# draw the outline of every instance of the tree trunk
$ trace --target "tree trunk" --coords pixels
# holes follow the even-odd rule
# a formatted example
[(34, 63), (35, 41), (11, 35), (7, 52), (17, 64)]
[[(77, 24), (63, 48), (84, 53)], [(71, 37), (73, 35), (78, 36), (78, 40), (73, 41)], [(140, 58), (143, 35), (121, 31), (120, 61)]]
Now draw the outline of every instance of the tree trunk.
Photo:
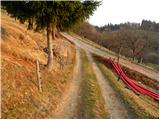
[(48, 59), (46, 67), (49, 69), (47, 70), (51, 70), (53, 63), (53, 55), (52, 46), (53, 48), (52, 43), (52, 29), (51, 31), (52, 27), (51, 24), (48, 24), (47, 27), (47, 40), (48, 54)]
[(118, 53), (117, 63), (119, 64), (120, 56), (121, 51), (122, 47), (120, 47)]
[(136, 56), (134, 54), (132, 59), (133, 59), (134, 62)]
[(142, 64), (143, 62), (143, 57), (140, 57), (138, 60), (138, 64)]
[(143, 61), (143, 58), (141, 57), (140, 62), (142, 65)]
[(55, 40), (55, 26), (53, 26), (52, 29), (52, 39)]
[(140, 61), (141, 57), (140, 59), (139, 57), (137, 62), (139, 65)]
[(135, 49), (133, 51), (133, 55), (132, 58), (134, 62), (136, 56)]
[(28, 30), (34, 29), (33, 28), (33, 22), (31, 17), (28, 22)]

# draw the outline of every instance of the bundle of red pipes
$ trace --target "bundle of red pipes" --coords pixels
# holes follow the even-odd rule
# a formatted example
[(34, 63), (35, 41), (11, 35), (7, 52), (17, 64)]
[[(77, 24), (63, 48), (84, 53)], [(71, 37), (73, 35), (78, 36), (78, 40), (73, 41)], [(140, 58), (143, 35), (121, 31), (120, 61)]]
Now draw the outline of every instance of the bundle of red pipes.
[[(117, 65), (115, 61), (110, 58), (109, 59), (105, 59), (108, 63), (110, 63), (112, 66), (116, 74), (117, 73), (119, 76), (120, 74), (120, 77), (124, 83), (125, 83), (128, 88), (132, 90), (135, 94), (139, 95), (140, 93), (143, 94), (147, 95), (153, 98), (158, 101), (159, 101), (159, 93), (154, 92), (146, 88), (145, 88), (137, 83), (133, 80), (126, 76), (122, 69), (121, 68), (118, 64)], [(97, 56), (100, 58), (104, 59), (104, 58), (100, 57), (102, 56)]]

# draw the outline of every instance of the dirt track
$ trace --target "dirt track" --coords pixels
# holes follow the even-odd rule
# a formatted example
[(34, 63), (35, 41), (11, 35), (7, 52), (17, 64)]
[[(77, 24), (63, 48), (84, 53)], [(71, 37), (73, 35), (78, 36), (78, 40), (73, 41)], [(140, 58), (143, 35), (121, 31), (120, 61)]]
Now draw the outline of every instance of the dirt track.
[(87, 54), (89, 60), (92, 65), (94, 71), (94, 75), (95, 74), (101, 89), (102, 95), (105, 101), (106, 108), (109, 112), (111, 120), (112, 119), (121, 119), (128, 118), (128, 119), (133, 117), (129, 112), (128, 110), (123, 103), (117, 96), (116, 93), (110, 85), (108, 81), (106, 80), (98, 67), (94, 61), (90, 53), (88, 51)]
[[(76, 39), (77, 38), (75, 38), (71, 36), (66, 33), (60, 33), (67, 38), (69, 38), (67, 39), (73, 42), (78, 46), (83, 49), (95, 54), (100, 55), (106, 58), (111, 58), (109, 57), (113, 58), (117, 58), (117, 57), (111, 54), (109, 54), (109, 53), (99, 49), (95, 47), (81, 41)], [(152, 79), (159, 81), (159, 74), (153, 71), (142, 66), (140, 66), (136, 64), (135, 64), (123, 59), (120, 59), (120, 64), (121, 64), (131, 69), (139, 72), (147, 76)]]
[[(56, 114), (52, 117), (57, 118), (63, 118), (67, 119), (76, 118), (78, 117), (78, 101), (81, 96), (80, 95), (80, 85), (82, 80), (81, 79), (81, 62), (79, 49), (77, 47), (76, 54), (76, 63), (73, 74), (74, 74), (73, 79), (73, 80), (67, 93), (63, 98), (61, 103), (58, 107), (56, 111)], [(105, 101), (105, 107), (108, 112), (109, 110), (110, 118), (131, 118), (133, 117), (120, 99), (117, 97), (115, 92), (107, 81), (104, 77), (99, 69), (93, 60), (93, 59), (88, 51), (86, 51), (89, 61), (91, 64), (93, 68), (94, 73), (92, 73), (96, 75), (96, 77), (101, 89), (102, 95)]]
[[(78, 47), (80, 47), (86, 51), (89, 61), (92, 65), (94, 73), (92, 74), (95, 74), (101, 90), (103, 98), (104, 98), (105, 102), (105, 107), (106, 109), (109, 113), (111, 119), (129, 119), (134, 118), (134, 116), (117, 95), (117, 94), (110, 85), (110, 84), (107, 79), (108, 78), (105, 78), (96, 64), (93, 59), (90, 53), (92, 50), (92, 54), (93, 53), (97, 53), (101, 55), (104, 54), (103, 52), (98, 50), (97, 52), (94, 51), (98, 48), (91, 47), (93, 46), (84, 45), (81, 41), (80, 45), (77, 39), (77, 41), (71, 37), (67, 35), (76, 45)], [(82, 80), (81, 77), (81, 64), (84, 64), (82, 63), (81, 62), (79, 48), (77, 48), (76, 53), (76, 62), (73, 74), (73, 81), (72, 81), (69, 89), (67, 94), (63, 97), (61, 104), (57, 109), (57, 111), (55, 115), (52, 117), (57, 118), (63, 118), (67, 119), (76, 118), (78, 117), (78, 101), (80, 98), (81, 97), (80, 92), (80, 85)], [(106, 56), (111, 56), (107, 54)]]
[(74, 77), (73, 75), (73, 80), (71, 82), (68, 92), (66, 93), (69, 93), (65, 95), (62, 100), (61, 105), (60, 104), (55, 115), (54, 114), (54, 118), (60, 118), (65, 119), (63, 118), (67, 119), (76, 118), (77, 116), (77, 108), (78, 100), (80, 93), (79, 91), (81, 82), (81, 65), (80, 52), (78, 47), (76, 50), (76, 62), (73, 73)]

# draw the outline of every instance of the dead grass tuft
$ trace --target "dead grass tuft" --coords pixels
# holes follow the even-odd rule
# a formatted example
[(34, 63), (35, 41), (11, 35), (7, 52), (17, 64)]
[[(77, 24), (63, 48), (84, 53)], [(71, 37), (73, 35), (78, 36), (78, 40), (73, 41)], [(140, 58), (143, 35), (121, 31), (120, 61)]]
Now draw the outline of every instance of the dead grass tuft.
[(135, 95), (133, 92), (128, 89), (126, 89), (123, 83), (121, 82), (123, 81), (118, 82), (117, 79), (117, 77), (113, 74), (111, 70), (107, 68), (104, 64), (98, 63), (98, 64), (104, 75), (109, 81), (111, 85), (122, 99), (127, 106), (138, 116), (135, 116), (135, 118), (145, 118), (143, 119), (152, 118), (158, 118), (159, 116), (158, 103), (153, 100), (149, 100), (147, 97), (142, 95), (140, 96)]
[[(66, 90), (69, 83), (72, 78), (72, 72), (74, 64), (75, 58), (75, 47), (68, 42), (63, 39), (61, 49), (63, 49), (63, 46), (67, 46), (65, 50), (70, 52), (67, 59), (70, 63), (65, 65), (63, 69), (59, 69), (59, 64), (54, 57), (54, 66), (52, 71), (50, 72), (42, 70), (42, 66), (46, 63), (47, 59), (47, 55), (43, 52), (43, 48), (46, 47), (46, 43), (44, 34), (39, 33), (35, 33), (32, 31), (26, 31), (27, 26), (21, 25), (16, 21), (7, 16), (2, 13), (2, 26), (6, 31), (8, 33), (3, 35), (6, 37), (3, 37), (1, 42), (2, 46), (2, 87), (2, 118), (50, 118), (56, 107), (60, 101), (62, 96), (64, 95)], [(35, 62), (37, 58), (40, 62), (41, 66), (42, 86), (43, 92), (41, 93), (39, 92), (35, 73), (36, 73)], [(63, 56), (63, 52), (59, 54)], [(57, 45), (57, 40), (55, 42)]]
[(81, 59), (83, 60), (82, 69), (83, 73), (82, 90), (82, 96), (80, 104), (79, 117), (82, 118), (86, 118), (88, 119), (93, 118), (91, 119), (100, 118), (109, 118), (109, 116), (106, 110), (105, 111), (104, 103), (105, 105), (104, 100), (102, 96), (98, 82), (97, 82), (95, 74), (93, 72), (91, 64), (90, 65), (86, 55), (85, 56), (85, 52), (81, 52)]

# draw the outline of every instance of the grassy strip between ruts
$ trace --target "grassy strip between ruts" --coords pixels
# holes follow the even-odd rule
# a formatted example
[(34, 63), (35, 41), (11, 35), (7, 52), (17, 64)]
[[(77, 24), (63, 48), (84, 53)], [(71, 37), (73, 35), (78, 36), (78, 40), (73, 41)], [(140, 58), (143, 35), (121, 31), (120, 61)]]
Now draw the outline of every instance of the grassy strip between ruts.
[(105, 109), (104, 104), (105, 104), (100, 90), (100, 86), (99, 86), (97, 81), (96, 78), (95, 74), (93, 72), (91, 64), (90, 64), (84, 51), (81, 51), (81, 59), (83, 63), (82, 66), (82, 78), (83, 80), (81, 86), (82, 86), (82, 90), (81, 91), (82, 97), (80, 101), (79, 111), (79, 118), (108, 118), (108, 114)]
[(97, 62), (99, 67), (100, 67), (101, 70), (104, 75), (109, 81), (111, 85), (114, 89), (119, 95), (127, 106), (136, 114), (135, 118), (158, 118), (159, 114), (158, 112), (158, 108), (154, 108), (151, 104), (147, 104), (146, 101), (145, 101), (140, 97), (136, 95), (132, 92), (131, 92), (127, 89), (125, 89), (121, 82), (117, 82), (117, 77), (113, 74), (111, 70), (109, 69), (103, 64)]

